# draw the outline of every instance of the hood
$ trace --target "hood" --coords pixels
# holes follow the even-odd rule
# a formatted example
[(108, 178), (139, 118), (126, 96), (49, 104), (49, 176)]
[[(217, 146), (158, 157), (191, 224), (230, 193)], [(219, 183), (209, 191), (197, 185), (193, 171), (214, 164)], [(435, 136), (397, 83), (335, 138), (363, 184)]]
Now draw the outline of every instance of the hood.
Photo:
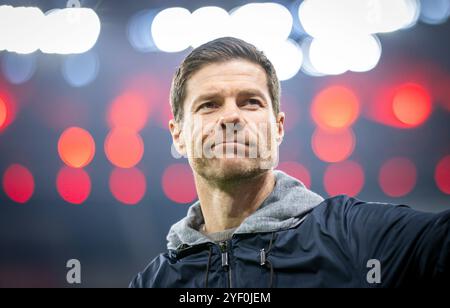
[[(317, 194), (307, 189), (303, 183), (296, 179), (279, 170), (274, 170), (276, 181), (275, 187), (269, 196), (262, 203), (258, 210), (244, 220), (234, 233), (235, 234), (271, 232), (288, 229), (298, 225), (310, 210), (321, 203), (324, 199)], [(167, 246), (169, 250), (175, 250), (181, 245), (193, 246), (213, 241), (199, 231), (198, 231), (204, 220), (199, 201), (196, 201), (188, 210), (187, 216), (172, 226), (167, 236)]]

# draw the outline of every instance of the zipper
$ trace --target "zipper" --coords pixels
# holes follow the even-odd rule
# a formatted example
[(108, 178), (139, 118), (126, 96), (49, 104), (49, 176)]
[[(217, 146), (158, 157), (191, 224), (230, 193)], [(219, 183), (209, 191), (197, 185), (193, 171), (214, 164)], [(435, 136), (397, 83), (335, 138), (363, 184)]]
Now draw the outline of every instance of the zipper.
[(223, 268), (226, 273), (227, 271), (228, 277), (228, 287), (230, 288), (232, 287), (231, 272), (231, 268), (229, 262), (229, 251), (228, 244), (225, 240), (224, 242), (220, 242), (219, 245), (221, 253), (222, 268)]

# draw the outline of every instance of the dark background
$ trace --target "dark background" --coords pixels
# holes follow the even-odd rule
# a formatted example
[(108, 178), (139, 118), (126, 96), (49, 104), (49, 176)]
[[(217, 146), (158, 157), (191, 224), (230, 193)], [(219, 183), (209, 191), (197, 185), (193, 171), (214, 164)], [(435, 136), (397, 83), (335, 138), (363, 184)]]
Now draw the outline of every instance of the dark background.
[[(161, 9), (174, 6), (183, 6), (191, 11), (206, 5), (217, 5), (228, 10), (246, 2), (240, 1), (82, 1), (82, 6), (94, 8), (102, 23), (101, 34), (93, 50), (99, 57), (99, 74), (92, 83), (80, 88), (70, 86), (62, 77), (61, 66), (66, 56), (36, 53), (36, 71), (30, 80), (20, 85), (11, 84), (0, 73), (0, 89), (9, 93), (20, 107), (15, 120), (8, 128), (0, 133), (0, 174), (13, 163), (24, 164), (32, 171), (36, 185), (33, 197), (25, 204), (14, 203), (0, 188), (0, 287), (66, 287), (66, 262), (70, 259), (79, 259), (82, 265), (82, 287), (124, 287), (154, 257), (165, 249), (165, 237), (170, 226), (185, 215), (189, 204), (178, 204), (170, 200), (163, 191), (161, 181), (164, 170), (171, 164), (181, 162), (171, 156), (171, 138), (167, 129), (169, 88), (172, 75), (176, 67), (191, 49), (176, 53), (151, 52), (141, 53), (132, 48), (127, 37), (127, 23), (136, 12), (143, 9)], [(315, 127), (309, 113), (309, 107), (316, 93), (327, 86), (335, 84), (345, 85), (357, 91), (363, 104), (370, 104), (377, 91), (388, 82), (407, 82), (411, 76), (419, 75), (432, 84), (443, 83), (444, 87), (450, 87), (450, 22), (432, 26), (420, 22), (412, 28), (379, 35), (383, 50), (380, 62), (373, 70), (363, 73), (346, 73), (338, 76), (312, 77), (300, 71), (293, 79), (282, 82), (283, 96), (291, 98), (284, 108), (292, 110), (288, 115), (298, 112), (298, 119), (286, 134), (285, 141), (280, 149), (281, 155), (280, 161), (299, 161), (310, 170), (312, 179), (311, 190), (327, 197), (322, 180), (327, 163), (318, 159), (311, 150), (310, 139)], [(434, 101), (432, 114), (424, 124), (413, 129), (400, 129), (380, 124), (361, 116), (353, 127), (357, 140), (355, 150), (350, 158), (357, 161), (364, 167), (365, 185), (357, 197), (366, 200), (407, 204), (416, 209), (435, 212), (449, 209), (449, 195), (439, 190), (434, 180), (434, 170), (439, 159), (450, 153), (450, 114), (445, 105), (450, 106), (450, 94)], [(107, 107), (130, 81), (140, 76), (150, 82), (152, 111), (148, 124), (140, 133), (145, 143), (145, 155), (137, 167), (146, 175), (147, 187), (145, 196), (138, 204), (131, 206), (122, 204), (113, 197), (108, 186), (108, 178), (113, 167), (103, 152), (103, 143), (109, 130), (106, 119)], [(70, 204), (61, 199), (55, 187), (56, 175), (63, 164), (56, 149), (58, 139), (63, 130), (71, 126), (79, 126), (91, 132), (97, 146), (95, 158), (85, 169), (91, 177), (92, 189), (90, 197), (81, 205)], [(417, 182), (413, 190), (406, 195), (396, 198), (385, 195), (376, 181), (381, 162), (392, 156), (408, 156), (417, 166)], [(37, 6), (43, 10), (65, 7), (65, 1), (0, 1), (0, 4)], [(293, 31), (292, 38), (300, 41), (304, 35)], [(277, 1), (289, 7), (300, 2)], [(0, 60), (6, 55), (4, 50), (0, 55)]]

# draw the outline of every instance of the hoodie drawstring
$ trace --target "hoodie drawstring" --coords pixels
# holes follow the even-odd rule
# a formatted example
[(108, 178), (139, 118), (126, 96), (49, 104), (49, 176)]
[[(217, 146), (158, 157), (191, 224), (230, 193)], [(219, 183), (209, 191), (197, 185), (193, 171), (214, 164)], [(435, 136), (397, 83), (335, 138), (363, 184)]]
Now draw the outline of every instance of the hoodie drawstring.
[(212, 248), (210, 245), (209, 247), (208, 260), (206, 269), (205, 282), (205, 288), (208, 288), (208, 283), (209, 273), (211, 261), (212, 252)]
[(270, 270), (270, 275), (269, 288), (272, 288), (273, 286), (273, 281), (274, 271), (272, 263), (268, 260), (267, 261), (267, 257), (272, 248), (272, 245), (274, 241), (275, 237), (275, 232), (272, 232), (272, 236), (269, 243), (269, 248), (268, 246), (267, 252), (264, 248), (260, 250), (260, 265), (263, 266), (267, 264)]

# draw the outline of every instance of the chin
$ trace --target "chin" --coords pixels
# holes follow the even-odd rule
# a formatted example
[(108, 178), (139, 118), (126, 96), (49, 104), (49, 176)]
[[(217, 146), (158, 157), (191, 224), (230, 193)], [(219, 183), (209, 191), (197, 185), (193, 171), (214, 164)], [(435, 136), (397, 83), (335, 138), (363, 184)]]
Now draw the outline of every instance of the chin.
[(224, 181), (237, 180), (245, 178), (249, 178), (260, 174), (266, 170), (261, 169), (259, 160), (246, 158), (221, 158), (219, 159), (212, 159), (200, 162), (202, 164), (196, 164), (197, 173), (208, 179), (219, 181)]

